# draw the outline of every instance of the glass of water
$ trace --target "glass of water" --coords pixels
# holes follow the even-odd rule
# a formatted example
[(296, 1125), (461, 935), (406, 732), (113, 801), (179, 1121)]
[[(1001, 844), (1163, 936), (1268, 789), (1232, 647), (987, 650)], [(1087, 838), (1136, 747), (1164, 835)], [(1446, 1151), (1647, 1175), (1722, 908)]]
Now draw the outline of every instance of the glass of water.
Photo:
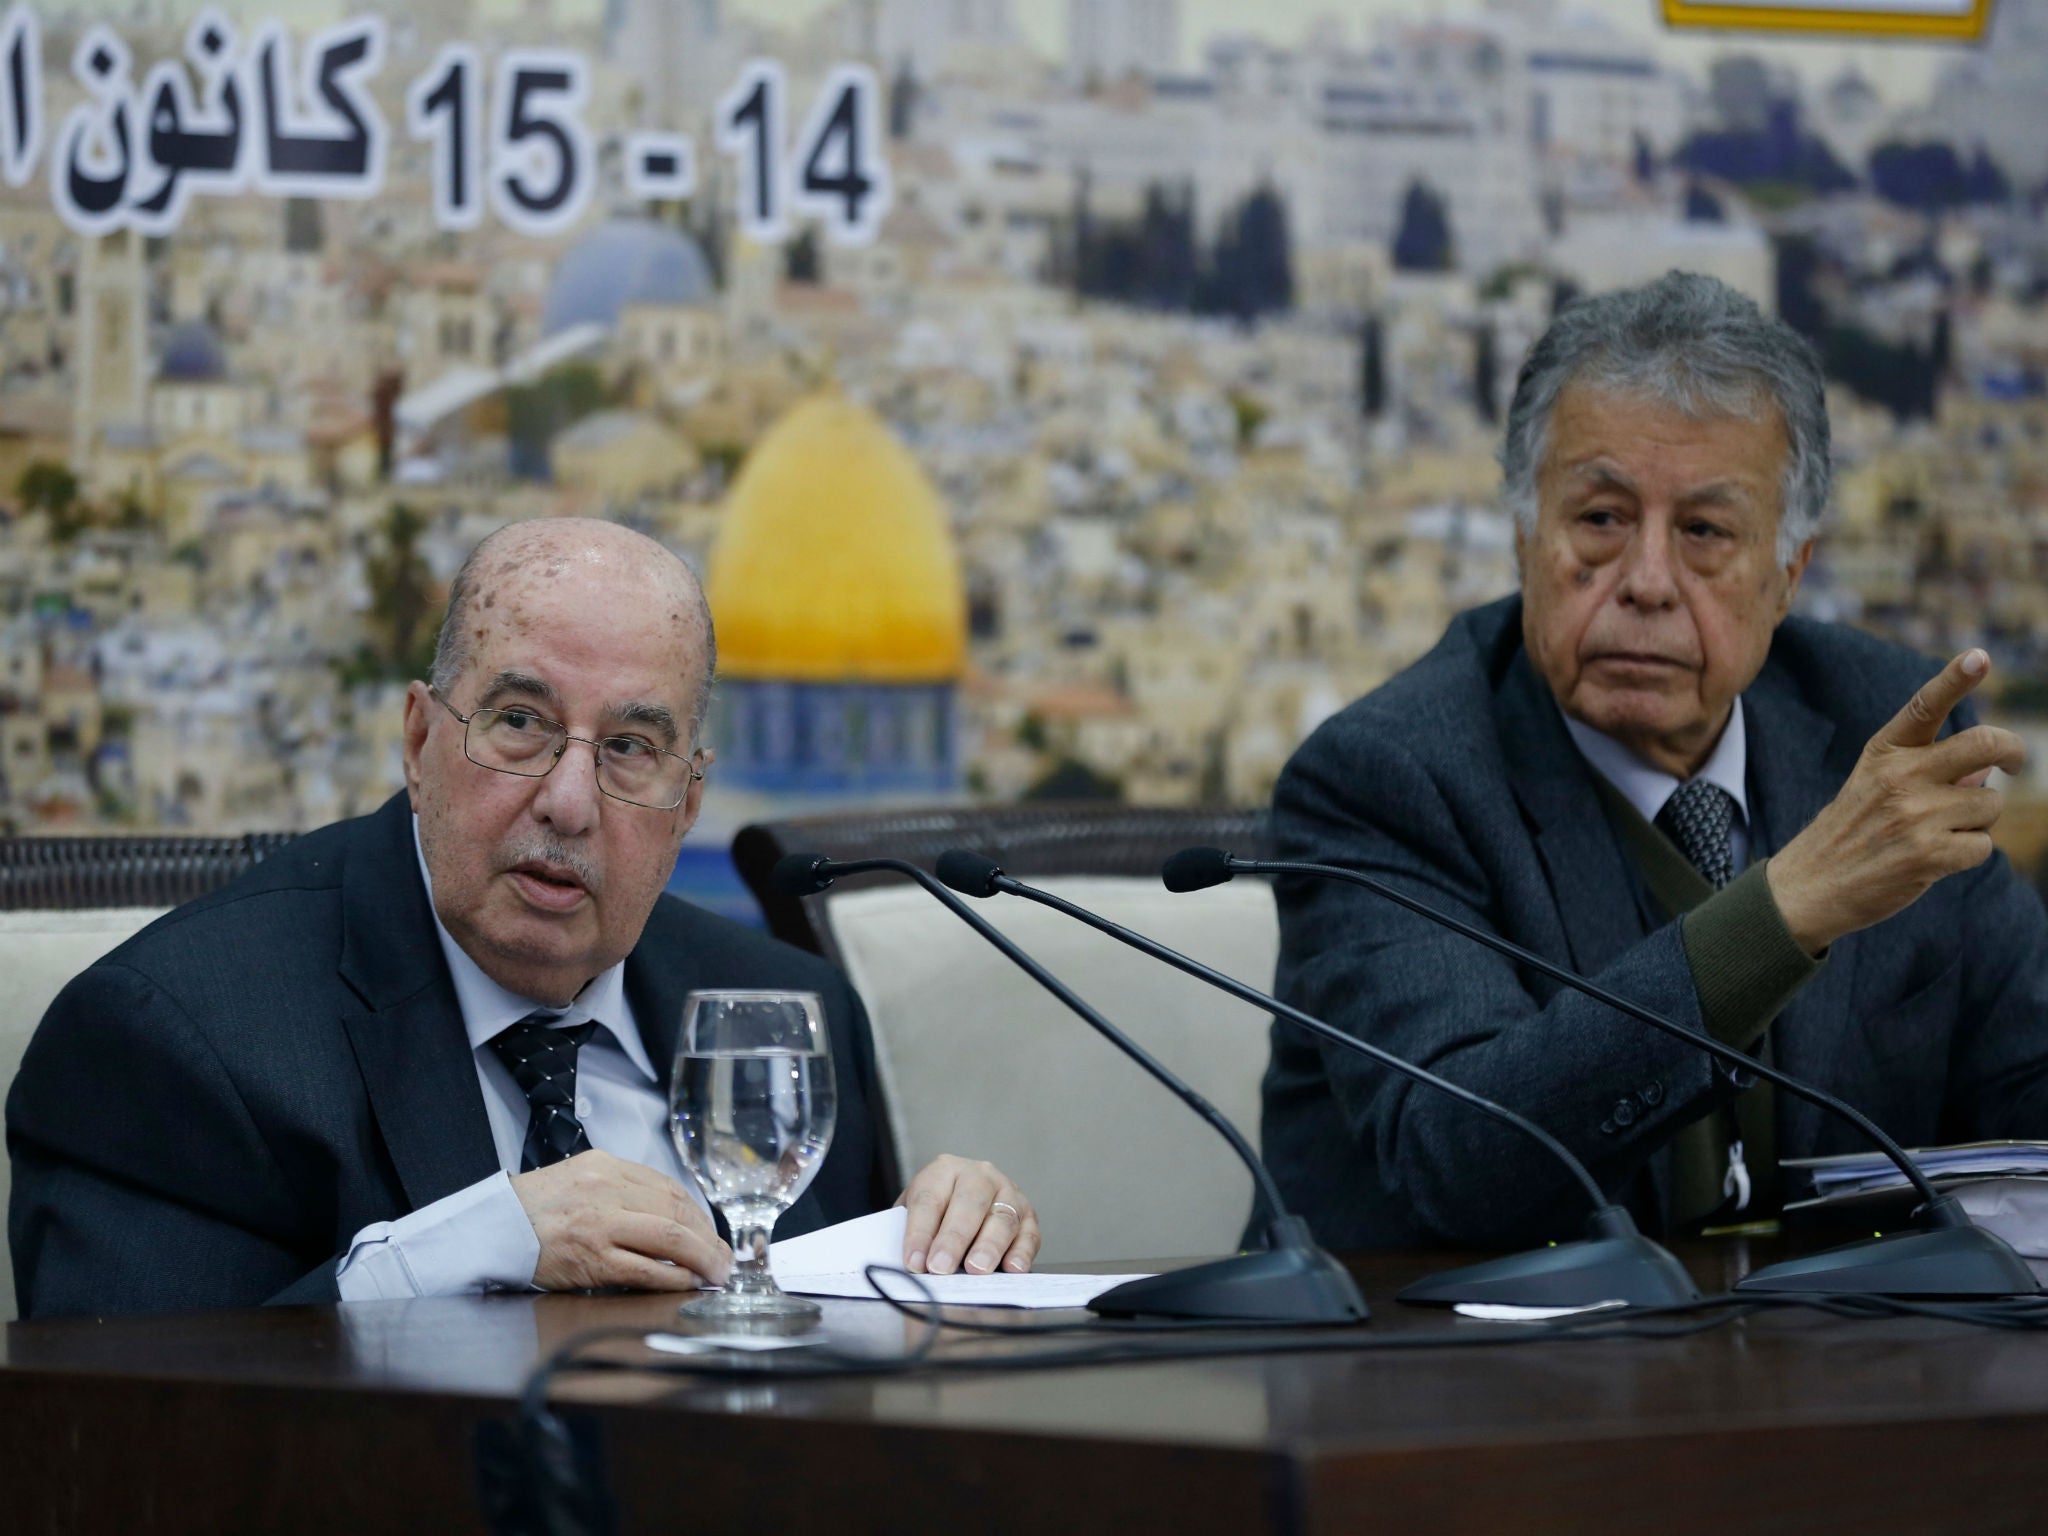
[(834, 1076), (820, 998), (812, 992), (721, 990), (689, 993), (671, 1089), (671, 1131), (683, 1162), (727, 1219), (736, 1260), (725, 1288), (682, 1305), (684, 1315), (713, 1321), (818, 1319), (821, 1309), (813, 1302), (782, 1293), (769, 1270), (768, 1253), (772, 1226), (808, 1185), (829, 1146), (836, 1115)]

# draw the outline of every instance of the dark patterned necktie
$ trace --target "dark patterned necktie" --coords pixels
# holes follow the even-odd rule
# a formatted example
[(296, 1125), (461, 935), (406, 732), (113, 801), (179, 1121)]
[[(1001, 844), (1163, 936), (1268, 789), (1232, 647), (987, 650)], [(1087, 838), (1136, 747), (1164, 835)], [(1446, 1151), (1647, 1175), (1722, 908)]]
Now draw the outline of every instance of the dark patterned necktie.
[(1726, 886), (1734, 874), (1730, 837), (1736, 802), (1726, 790), (1698, 776), (1684, 783), (1671, 795), (1656, 818), (1656, 825), (1667, 834), (1716, 891)]
[(561, 1014), (535, 1011), (513, 1024), (489, 1042), (529, 1101), (530, 1116), (522, 1153), (520, 1172), (529, 1172), (590, 1149), (591, 1145), (575, 1111), (577, 1054), (598, 1026), (594, 1021), (566, 1028), (548, 1027)]

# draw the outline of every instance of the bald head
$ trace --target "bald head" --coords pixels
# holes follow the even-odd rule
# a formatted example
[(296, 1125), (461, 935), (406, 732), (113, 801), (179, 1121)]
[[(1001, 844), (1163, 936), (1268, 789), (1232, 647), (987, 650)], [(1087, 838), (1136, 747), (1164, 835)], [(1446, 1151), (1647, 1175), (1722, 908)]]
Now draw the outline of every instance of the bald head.
[(686, 655), (703, 658), (700, 676), (685, 680), (693, 698), (688, 735), (693, 746), (701, 733), (716, 667), (716, 643), (711, 616), (702, 587), (686, 563), (658, 541), (616, 524), (592, 518), (550, 518), (508, 524), (477, 543), (451, 582), (447, 611), (436, 645), (430, 678), (437, 692), (449, 698), (484, 641), (517, 610), (516, 597), (557, 586), (578, 584), (602, 594), (605, 603), (629, 604), (642, 613), (661, 613), (673, 625)]

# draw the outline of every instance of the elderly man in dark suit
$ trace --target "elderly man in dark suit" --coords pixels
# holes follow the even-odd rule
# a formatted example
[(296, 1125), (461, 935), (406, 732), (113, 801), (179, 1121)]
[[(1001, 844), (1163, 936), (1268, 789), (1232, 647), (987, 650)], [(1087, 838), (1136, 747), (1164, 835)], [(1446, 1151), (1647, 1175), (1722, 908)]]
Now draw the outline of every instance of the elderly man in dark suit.
[[(1713, 279), (1679, 274), (1564, 309), (1522, 367), (1501, 453), (1521, 575), (1520, 594), (1459, 616), (1429, 655), (1315, 731), (1282, 774), (1273, 808), (1279, 857), (1351, 865), (1847, 1098), (1907, 1144), (2048, 1134), (2048, 924), (2040, 901), (1990, 843), (2001, 800), (1986, 775), (2024, 761), (2013, 734), (1976, 723), (1966, 699), (1990, 666), (1974, 648), (1942, 668), (1861, 632), (1788, 616), (1828, 498), (1829, 452), (1822, 373), (1804, 340)], [(1288, 1001), (1526, 1113), (1560, 1136), (1650, 1231), (1749, 1219), (1775, 1210), (1777, 1158), (1861, 1149), (1854, 1131), (1804, 1102), (1721, 1072), (1701, 1053), (1346, 883), (1281, 881), (1279, 991)], [(1279, 1024), (1264, 1085), (1264, 1151), (1293, 1206), (1329, 1245), (1517, 1245), (1578, 1231), (1584, 1195), (1523, 1137)]]
[[(858, 999), (826, 963), (662, 894), (701, 803), (710, 753), (696, 747), (715, 659), (710, 616), (691, 572), (658, 543), (605, 522), (551, 520), (510, 526), (478, 545), (453, 584), (430, 683), (412, 683), (405, 702), (405, 790), (374, 814), (308, 835), (219, 893), (167, 915), (72, 982), (39, 1025), (6, 1106), (14, 1176), (9, 1236), (24, 1316), (401, 1297), (501, 1288), (691, 1288), (724, 1280), (733, 1260), (667, 1135), (666, 1088), (687, 992), (702, 988), (798, 988), (822, 995), (840, 1082), (836, 1135), (821, 1169), (777, 1230), (799, 1231), (866, 1212), (879, 1196), (872, 1051)], [(1039, 1240), (1031, 1203), (994, 1167), (942, 1156), (911, 1180), (905, 1261), (914, 1270), (1028, 1268)]]

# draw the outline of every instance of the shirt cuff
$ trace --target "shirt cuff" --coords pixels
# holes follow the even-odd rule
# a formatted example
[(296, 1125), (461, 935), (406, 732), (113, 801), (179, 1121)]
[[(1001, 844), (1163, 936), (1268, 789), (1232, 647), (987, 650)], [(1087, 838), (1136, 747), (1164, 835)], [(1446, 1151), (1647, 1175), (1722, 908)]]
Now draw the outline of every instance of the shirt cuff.
[(1754, 1045), (1790, 999), (1820, 971), (1827, 957), (1810, 957), (1791, 935), (1771, 893), (1766, 875), (1767, 859), (1756, 862), (1736, 880), (1684, 916), (1681, 923), (1682, 940), (1708, 1032), (1724, 1043), (1745, 1051)]
[(540, 1255), (540, 1242), (507, 1174), (500, 1172), (394, 1221), (375, 1223), (356, 1233), (336, 1275), (340, 1300), (349, 1301), (459, 1295), (494, 1290), (529, 1290)]

